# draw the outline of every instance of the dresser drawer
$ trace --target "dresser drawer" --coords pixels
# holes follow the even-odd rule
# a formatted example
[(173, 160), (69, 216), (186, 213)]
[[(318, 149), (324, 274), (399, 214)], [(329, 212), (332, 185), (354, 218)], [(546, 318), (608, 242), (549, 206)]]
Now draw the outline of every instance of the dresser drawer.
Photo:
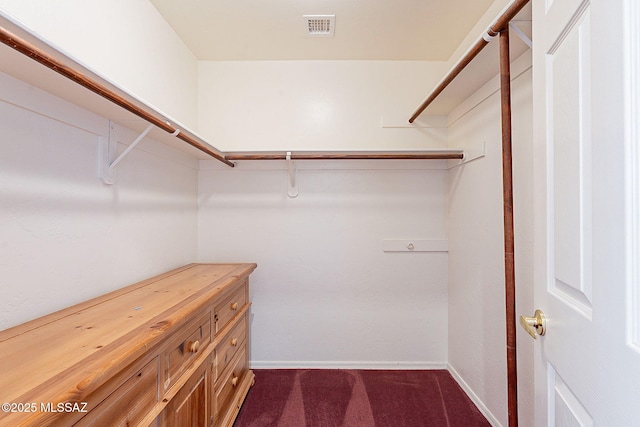
[(247, 302), (247, 281), (245, 280), (232, 294), (232, 295), (216, 306), (214, 311), (215, 325), (215, 333), (218, 333), (243, 307)]
[(239, 319), (237, 323), (214, 350), (214, 355), (215, 359), (214, 366), (214, 381), (217, 381), (229, 365), (240, 348), (244, 346), (246, 340), (247, 330), (247, 317), (246, 315)]
[(209, 311), (196, 322), (192, 322), (188, 324), (175, 334), (174, 338), (165, 353), (164, 364), (164, 386), (165, 390), (175, 383), (184, 370), (188, 368), (197, 356), (199, 352), (205, 348), (211, 341), (211, 312)]
[(248, 370), (246, 352), (246, 345), (243, 345), (238, 352), (236, 359), (232, 361), (233, 367), (216, 387), (215, 394), (215, 404), (217, 419), (219, 419), (221, 415), (225, 413), (229, 404), (233, 399), (235, 393), (243, 377)]
[[(147, 414), (156, 403), (158, 396), (158, 358), (156, 357), (127, 380), (104, 400), (92, 409), (91, 412), (79, 421), (75, 426), (124, 426), (137, 425)], [(91, 406), (91, 402), (86, 406)]]
[(209, 365), (205, 359), (171, 400), (167, 405), (163, 413), (161, 424), (162, 427), (207, 427), (210, 423), (209, 414), (210, 386)]

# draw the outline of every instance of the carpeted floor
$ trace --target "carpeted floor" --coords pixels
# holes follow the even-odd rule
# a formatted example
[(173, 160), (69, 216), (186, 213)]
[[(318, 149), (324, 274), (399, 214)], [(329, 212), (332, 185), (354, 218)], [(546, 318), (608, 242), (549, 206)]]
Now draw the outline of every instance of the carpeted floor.
[(401, 370), (323, 370), (255, 370), (256, 382), (250, 391), (233, 427), (400, 427), (441, 426), (460, 427), (491, 426), (446, 370), (411, 371)]

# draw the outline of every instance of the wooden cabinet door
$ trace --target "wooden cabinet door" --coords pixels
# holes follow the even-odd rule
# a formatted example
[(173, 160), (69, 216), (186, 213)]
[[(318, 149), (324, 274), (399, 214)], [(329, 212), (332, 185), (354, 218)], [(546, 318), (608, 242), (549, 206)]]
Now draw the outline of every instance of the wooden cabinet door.
[(189, 380), (169, 403), (164, 411), (163, 424), (166, 427), (207, 427), (209, 424), (209, 368), (209, 363), (204, 362), (198, 369)]

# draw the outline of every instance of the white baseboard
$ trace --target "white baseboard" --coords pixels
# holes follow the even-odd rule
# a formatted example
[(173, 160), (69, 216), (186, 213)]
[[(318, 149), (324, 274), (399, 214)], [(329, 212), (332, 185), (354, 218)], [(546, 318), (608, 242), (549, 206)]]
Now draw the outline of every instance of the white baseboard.
[(448, 370), (456, 381), (461, 387), (493, 427), (502, 427), (502, 425), (481, 400), (473, 391), (470, 387), (462, 378), (458, 373), (451, 365), (447, 364), (447, 368)]
[(315, 361), (250, 361), (250, 365), (251, 369), (367, 369), (426, 370), (431, 370), (448, 369), (447, 362), (409, 361)]

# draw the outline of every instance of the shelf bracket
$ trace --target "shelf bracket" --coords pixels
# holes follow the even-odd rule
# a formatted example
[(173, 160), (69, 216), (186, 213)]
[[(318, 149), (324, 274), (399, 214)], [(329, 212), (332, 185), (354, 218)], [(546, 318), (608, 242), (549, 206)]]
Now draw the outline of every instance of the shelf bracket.
[(464, 149), (464, 156), (462, 160), (456, 161), (450, 161), (448, 169), (452, 169), (470, 162), (481, 158), (485, 157), (486, 149), (486, 142), (482, 142), (475, 145)]
[(526, 45), (530, 48), (532, 48), (532, 41), (517, 25), (513, 20), (509, 24), (509, 28), (515, 32)]
[(153, 129), (154, 125), (150, 124), (119, 156), (112, 161), (110, 160), (114, 155), (116, 151), (117, 140), (113, 131), (113, 123), (109, 122), (109, 136), (107, 146), (103, 148), (101, 153), (102, 157), (101, 164), (102, 178), (105, 184), (113, 185), (115, 182), (116, 174), (115, 168), (134, 147)]
[(295, 162), (292, 158), (290, 150), (286, 155), (287, 164), (288, 168), (288, 195), (290, 198), (294, 198), (298, 196), (298, 188), (296, 178), (296, 174), (297, 174)]

